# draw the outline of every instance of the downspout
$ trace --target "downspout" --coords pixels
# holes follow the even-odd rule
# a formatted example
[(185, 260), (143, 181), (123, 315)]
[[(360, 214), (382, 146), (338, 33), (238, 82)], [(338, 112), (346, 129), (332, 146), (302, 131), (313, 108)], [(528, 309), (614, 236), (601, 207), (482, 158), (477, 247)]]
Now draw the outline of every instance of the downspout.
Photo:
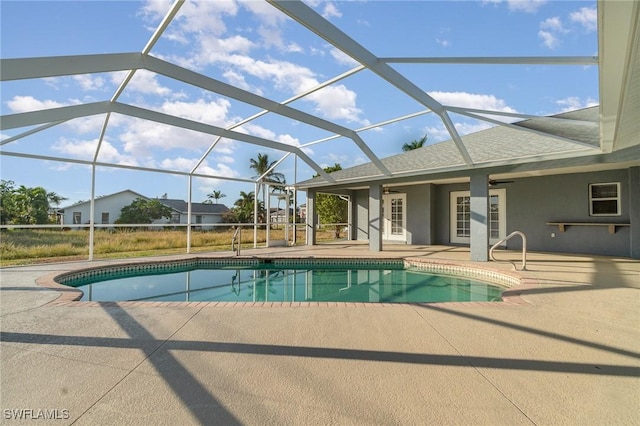
[(257, 231), (258, 209), (258, 185), (257, 181), (254, 185), (254, 238), (254, 248), (257, 248)]
[(93, 261), (94, 255), (94, 239), (95, 231), (94, 226), (95, 222), (94, 218), (95, 210), (95, 171), (96, 167), (94, 162), (92, 165), (91, 191), (90, 211), (89, 244), (89, 261)]
[(192, 202), (191, 204), (192, 196), (192, 175), (190, 174), (188, 178), (188, 194), (187, 217), (187, 246), (186, 248), (187, 254), (191, 254), (191, 235), (192, 231), (191, 227), (192, 219)]

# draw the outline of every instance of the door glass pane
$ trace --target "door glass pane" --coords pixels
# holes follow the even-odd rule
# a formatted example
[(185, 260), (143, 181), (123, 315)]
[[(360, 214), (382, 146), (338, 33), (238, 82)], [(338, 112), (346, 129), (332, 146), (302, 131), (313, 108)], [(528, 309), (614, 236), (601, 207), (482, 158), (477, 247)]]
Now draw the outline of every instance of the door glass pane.
[(459, 237), (470, 237), (470, 196), (460, 196), (456, 198), (457, 223), (456, 226), (456, 235)]
[(403, 231), (403, 204), (401, 198), (395, 198), (391, 200), (391, 235), (402, 235)]
[(490, 229), (489, 231), (491, 239), (499, 239), (499, 197), (496, 195), (491, 195), (490, 198)]

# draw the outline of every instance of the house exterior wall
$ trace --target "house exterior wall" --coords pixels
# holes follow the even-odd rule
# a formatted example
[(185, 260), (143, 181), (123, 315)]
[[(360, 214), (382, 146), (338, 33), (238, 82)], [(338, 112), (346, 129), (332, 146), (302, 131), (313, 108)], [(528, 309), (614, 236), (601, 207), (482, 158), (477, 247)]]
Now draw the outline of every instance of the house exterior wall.
[[(593, 254), (617, 256), (630, 256), (631, 234), (631, 227), (618, 227), (615, 234), (609, 234), (607, 226), (568, 226), (565, 232), (560, 232), (557, 226), (547, 225), (547, 222), (576, 222), (631, 223), (640, 227), (640, 218), (636, 217), (632, 220), (629, 211), (630, 190), (628, 168), (601, 172), (581, 173), (514, 179), (515, 182), (499, 186), (506, 189), (506, 234), (519, 230), (527, 236), (527, 250), (567, 253)], [(620, 182), (621, 215), (597, 217), (589, 216), (589, 183)], [(439, 185), (436, 192), (436, 244), (450, 244), (450, 192), (455, 191), (465, 191), (470, 187), (466, 184)], [(513, 238), (507, 242), (507, 249), (522, 249), (521, 239)]]
[[(102, 213), (109, 213), (109, 223), (112, 224), (119, 218), (121, 210), (124, 206), (131, 204), (135, 199), (141, 197), (137, 194), (128, 192), (123, 192), (100, 198), (95, 199), (94, 204), (94, 224), (102, 224)], [(80, 204), (64, 208), (63, 222), (63, 226), (73, 228), (73, 221), (74, 213), (80, 213), (81, 217), (80, 224), (88, 224), (90, 221), (90, 202)]]
[(355, 228), (355, 240), (368, 240), (368, 217), (369, 219), (368, 210), (368, 190), (359, 190), (354, 192), (354, 197), (353, 208), (356, 210), (352, 216), (354, 221), (353, 227)]
[[(606, 226), (568, 226), (565, 232), (560, 232), (557, 226), (546, 225), (547, 222), (590, 222), (613, 223), (630, 223), (629, 206), (630, 193), (629, 188), (628, 169), (598, 172), (560, 175), (521, 179), (507, 186), (507, 233), (517, 230), (524, 232), (527, 237), (528, 250), (593, 254), (617, 256), (630, 256), (630, 227), (618, 227), (614, 234), (610, 234)], [(589, 216), (589, 184), (619, 182), (621, 214), (617, 216)], [(520, 239), (514, 238), (506, 245), (510, 249), (520, 249), (522, 245)], [(638, 217), (633, 225), (638, 226)]]
[[(205, 225), (217, 224), (222, 222), (222, 214), (205, 214), (193, 213), (191, 223), (193, 225), (199, 226), (203, 225), (201, 229), (214, 229), (215, 227)], [(166, 224), (171, 225), (171, 219), (163, 218), (154, 221), (153, 224)], [(182, 214), (181, 212), (179, 219), (179, 224), (188, 224), (188, 214)], [(196, 216), (201, 216), (202, 220), (199, 224), (196, 221)]]
[[(633, 240), (640, 226), (640, 211), (637, 205), (640, 192), (640, 173), (637, 168), (606, 171), (545, 176), (515, 179), (513, 183), (503, 184), (495, 188), (506, 188), (506, 235), (516, 230), (521, 231), (527, 236), (527, 250), (565, 253), (590, 254), (631, 257), (638, 257), (638, 242)], [(434, 244), (451, 245), (450, 232), (450, 193), (456, 191), (469, 191), (469, 183), (436, 185), (432, 184), (410, 185), (392, 188), (407, 195), (407, 244)], [(620, 182), (620, 216), (589, 216), (589, 184)], [(357, 240), (368, 240), (368, 190), (355, 191), (354, 224)], [(632, 226), (617, 227), (615, 234), (610, 234), (607, 226), (567, 226), (565, 232), (560, 232), (557, 226), (547, 225), (548, 222), (579, 222), (626, 223)], [(521, 239), (516, 237), (508, 241), (507, 249), (522, 249)]]

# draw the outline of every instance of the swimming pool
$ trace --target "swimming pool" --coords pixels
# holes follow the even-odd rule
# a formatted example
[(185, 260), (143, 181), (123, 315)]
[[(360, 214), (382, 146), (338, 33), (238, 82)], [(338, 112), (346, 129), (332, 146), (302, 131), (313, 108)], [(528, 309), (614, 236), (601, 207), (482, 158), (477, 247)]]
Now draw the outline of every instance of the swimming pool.
[(284, 259), (196, 259), (189, 261), (129, 265), (95, 269), (67, 274), (56, 279), (60, 283), (83, 290), (83, 301), (188, 301), (261, 302), (306, 302), (311, 301), (389, 303), (418, 303), (477, 301), (500, 301), (504, 287), (473, 278), (425, 271), (397, 259), (348, 261), (335, 259), (298, 260)]

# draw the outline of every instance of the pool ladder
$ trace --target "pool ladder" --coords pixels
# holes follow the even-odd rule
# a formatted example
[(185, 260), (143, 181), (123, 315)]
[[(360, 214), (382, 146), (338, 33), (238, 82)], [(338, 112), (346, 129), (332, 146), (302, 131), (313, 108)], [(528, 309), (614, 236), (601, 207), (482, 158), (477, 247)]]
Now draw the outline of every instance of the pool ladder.
[[(514, 231), (506, 237), (499, 241), (490, 248), (489, 253), (490, 258), (494, 261), (499, 262), (495, 258), (493, 254), (494, 249), (495, 249), (501, 244), (505, 242), (514, 236), (519, 235), (522, 239), (523, 244), (522, 249), (522, 266), (520, 270), (522, 271), (526, 270), (526, 252), (527, 254), (526, 245), (526, 237), (524, 233), (520, 231)], [(509, 261), (513, 266), (515, 270), (519, 270), (518, 269), (515, 262)]]
[[(240, 256), (241, 244), (241, 228), (239, 225), (236, 229), (231, 241), (231, 250), (236, 252), (236, 256)], [(235, 248), (236, 244), (237, 242), (237, 248), (236, 246)]]

